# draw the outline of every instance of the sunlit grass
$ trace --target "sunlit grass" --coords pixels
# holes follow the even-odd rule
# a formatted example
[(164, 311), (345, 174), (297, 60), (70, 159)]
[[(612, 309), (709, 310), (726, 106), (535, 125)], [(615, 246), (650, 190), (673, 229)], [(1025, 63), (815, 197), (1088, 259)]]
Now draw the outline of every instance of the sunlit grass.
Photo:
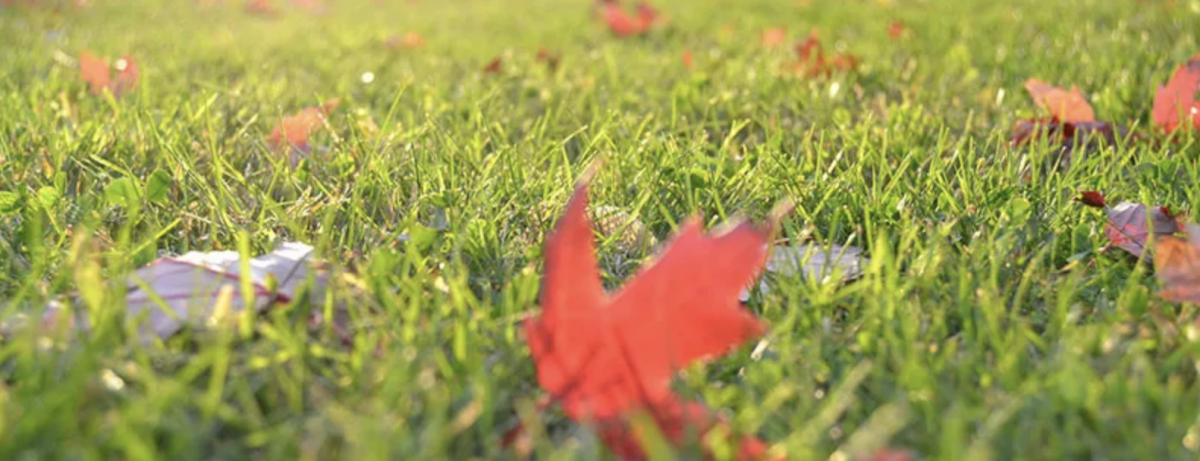
[[(0, 459), (506, 459), (499, 436), (536, 402), (533, 367), (515, 321), (535, 308), (542, 240), (586, 164), (603, 156), (591, 200), (637, 217), (660, 242), (687, 216), (701, 212), (710, 226), (739, 215), (761, 217), (784, 198), (796, 204), (783, 234), (862, 246), (871, 260), (862, 279), (844, 286), (792, 278), (750, 304), (773, 326), (763, 343), (683, 374), (679, 388), (729, 416), (736, 431), (754, 432), (799, 460), (821, 460), (887, 445), (909, 448), (925, 459), (1196, 459), (1200, 436), (1195, 308), (1159, 301), (1150, 267), (1103, 248), (1102, 214), (1070, 201), (1080, 189), (1103, 190), (1111, 199), (1163, 204), (1193, 215), (1200, 210), (1196, 141), (1127, 143), (1078, 155), (1063, 169), (1052, 145), (1015, 150), (1006, 145), (1013, 122), (1039, 114), (1020, 86), (1028, 76), (1082, 88), (1103, 119), (1145, 130), (1155, 87), (1199, 48), (1200, 6), (1194, 1), (908, 1), (874, 2), (675, 0), (658, 2), (670, 23), (643, 38), (615, 40), (592, 17), (586, 0), (340, 1), (320, 17), (287, 7), (276, 20), (246, 14), (239, 4), (97, 0), (85, 10), (0, 10), (0, 295), (5, 316), (36, 311), (55, 295), (79, 291), (96, 313), (121, 313), (122, 274), (159, 256), (193, 250), (237, 249), (240, 235), (256, 255), (289, 238), (312, 243), (337, 271), (353, 272), (367, 287), (351, 304), (359, 335), (348, 349), (331, 332), (309, 334), (302, 300), (259, 317), (252, 332), (184, 332), (163, 345), (143, 348), (112, 314), (72, 345), (59, 347), (22, 332), (0, 343)], [(790, 44), (817, 28), (827, 46), (862, 58), (858, 72), (808, 80), (782, 73), (791, 48), (764, 49), (759, 34), (776, 25), (788, 27)], [(281, 117), (341, 97), (311, 156), (294, 168), (264, 140)], [(131, 54), (143, 69), (139, 87), (120, 101), (88, 95), (73, 61), (83, 49), (108, 58)], [(532, 424), (539, 459), (596, 459), (605, 455), (595, 438), (551, 411)], [(617, 286), (653, 249), (602, 240), (606, 285)], [(121, 179), (144, 192), (152, 178), (171, 178), (167, 196), (122, 202), (110, 188)], [(389, 49), (383, 41), (412, 30), (427, 39), (418, 49)], [(556, 73), (535, 60), (541, 46), (564, 56)], [(489, 77), (481, 69), (499, 55), (505, 71)], [(909, 30), (899, 41), (887, 33), (897, 19)], [(681, 61), (685, 49), (695, 56), (691, 71)], [(337, 297), (354, 288), (338, 282)]]

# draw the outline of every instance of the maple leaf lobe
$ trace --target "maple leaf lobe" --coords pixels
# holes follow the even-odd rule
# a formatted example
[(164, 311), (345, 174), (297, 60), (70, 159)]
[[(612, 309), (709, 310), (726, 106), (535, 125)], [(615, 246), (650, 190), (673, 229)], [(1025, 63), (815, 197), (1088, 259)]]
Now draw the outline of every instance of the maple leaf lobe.
[(615, 417), (632, 409), (663, 402), (673, 397), (668, 384), (674, 372), (690, 363), (724, 353), (736, 345), (765, 331), (765, 326), (739, 305), (737, 293), (762, 268), (770, 230), (742, 223), (717, 236), (702, 235), (698, 219), (689, 220), (654, 262), (645, 267), (611, 298), (600, 284), (590, 223), (585, 212), (587, 185), (578, 185), (561, 219), (545, 244), (545, 270), (542, 283), (542, 312), (522, 325), (537, 367), (539, 384), (561, 402), (568, 415), (575, 419), (601, 419)]

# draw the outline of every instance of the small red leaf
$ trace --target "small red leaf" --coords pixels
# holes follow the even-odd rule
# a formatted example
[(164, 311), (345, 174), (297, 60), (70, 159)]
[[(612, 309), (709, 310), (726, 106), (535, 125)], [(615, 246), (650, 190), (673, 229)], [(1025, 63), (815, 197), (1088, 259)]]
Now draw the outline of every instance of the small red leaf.
[(636, 16), (637, 14), (638, 25), (642, 32), (645, 32), (658, 23), (659, 17), (658, 11), (649, 4), (644, 2), (640, 2), (635, 5)]
[(635, 15), (630, 15), (615, 1), (601, 1), (602, 16), (610, 31), (619, 37), (626, 37), (640, 35), (646, 33), (654, 26), (660, 22), (660, 15), (657, 10), (647, 3), (638, 3), (635, 7)]
[(899, 21), (894, 21), (889, 25), (888, 32), (890, 37), (894, 39), (898, 39), (902, 37), (906, 29), (904, 24)]
[(764, 31), (760, 40), (763, 46), (773, 47), (781, 45), (786, 41), (787, 35), (786, 29), (779, 27), (774, 28), (770, 28)]
[(111, 78), (110, 73), (110, 68), (107, 62), (85, 51), (81, 53), (79, 60), (82, 79), (89, 85), (90, 91), (94, 94), (98, 94), (102, 93), (104, 89), (109, 87)]
[[(268, 145), (273, 149), (278, 149), (285, 146), (290, 147), (293, 153), (308, 153), (311, 149), (308, 142), (311, 133), (326, 124), (326, 117), (340, 104), (340, 99), (333, 99), (318, 107), (309, 107), (294, 115), (286, 117), (274, 128), (268, 139)], [(299, 160), (293, 157), (293, 163)]]
[(1176, 70), (1166, 86), (1159, 86), (1155, 96), (1152, 111), (1152, 117), (1154, 124), (1167, 133), (1171, 133), (1183, 127), (1191, 126), (1200, 129), (1200, 101), (1196, 100), (1197, 89), (1200, 84), (1200, 55), (1196, 55), (1185, 65)]
[(1097, 191), (1081, 191), (1080, 196), (1075, 198), (1075, 200), (1088, 206), (1102, 208), (1106, 206), (1106, 200), (1103, 194)]
[(813, 30), (805, 41), (796, 45), (795, 49), (800, 61), (808, 62), (815, 52), (819, 55), (821, 46), (818, 31)]
[(121, 58), (117, 64), (118, 72), (115, 79), (112, 78), (112, 70), (106, 61), (85, 51), (81, 53), (79, 61), (82, 79), (87, 83), (92, 94), (99, 94), (108, 89), (115, 97), (120, 97), (134, 88), (139, 80), (139, 69), (131, 57), (127, 55)]
[(503, 69), (503, 64), (502, 57), (498, 56), (494, 58), (484, 67), (483, 72), (486, 74), (491, 75), (500, 74)]
[(1082, 92), (1076, 87), (1072, 87), (1070, 91), (1064, 90), (1034, 78), (1030, 78), (1025, 83), (1025, 87), (1038, 106), (1049, 112), (1051, 116), (1061, 121), (1071, 123), (1096, 121), (1093, 109)]
[(851, 55), (835, 55), (827, 59), (822, 49), (818, 31), (813, 30), (805, 41), (796, 45), (795, 49), (798, 59), (786, 66), (796, 73), (805, 75), (806, 77), (831, 76), (835, 70), (846, 71), (852, 70), (857, 67), (858, 59)]
[(561, 55), (553, 54), (545, 47), (541, 47), (536, 57), (536, 61), (545, 63), (551, 73), (557, 71), (561, 59)]
[(410, 31), (401, 36), (391, 36), (385, 41), (385, 45), (389, 48), (394, 49), (401, 48), (414, 49), (422, 47), (426, 42), (422, 35), (414, 31)]
[(607, 3), (603, 6), (604, 12), (603, 16), (611, 32), (620, 37), (625, 37), (635, 35), (642, 33), (642, 29), (637, 21), (623, 10), (620, 6), (615, 3)]

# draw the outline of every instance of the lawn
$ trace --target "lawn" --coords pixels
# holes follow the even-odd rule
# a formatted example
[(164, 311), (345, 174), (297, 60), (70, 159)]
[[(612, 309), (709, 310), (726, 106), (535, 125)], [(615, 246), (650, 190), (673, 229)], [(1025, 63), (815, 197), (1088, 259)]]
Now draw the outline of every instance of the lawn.
[[(861, 247), (869, 259), (859, 280), (781, 275), (746, 305), (771, 327), (765, 335), (714, 361), (687, 367), (673, 383), (677, 392), (722, 414), (733, 432), (756, 435), (788, 459), (850, 461), (887, 446), (928, 460), (1193, 460), (1200, 457), (1200, 350), (1196, 305), (1163, 300), (1152, 264), (1106, 246), (1105, 213), (1072, 200), (1084, 189), (1193, 216), (1200, 212), (1200, 148), (1193, 132), (1168, 141), (1150, 122), (1155, 89), (1200, 49), (1200, 0), (990, 1), (657, 0), (664, 21), (642, 36), (616, 37), (599, 19), (590, 0), (338, 0), (318, 14), (282, 1), (276, 16), (249, 13), (240, 1), (93, 0), (81, 8), (64, 1), (0, 8), (0, 314), (9, 324), (0, 346), (0, 459), (136, 460), (523, 459), (501, 436), (522, 422), (537, 460), (610, 459), (594, 431), (536, 403), (543, 396), (519, 322), (537, 312), (544, 240), (587, 166), (604, 161), (591, 185), (592, 207), (610, 213), (597, 244), (605, 287), (618, 288), (691, 215), (701, 213), (707, 228), (741, 216), (760, 220), (785, 199), (796, 207), (782, 222), (782, 237)], [(332, 281), (320, 297), (312, 291), (233, 324), (191, 329), (146, 345), (124, 320), (127, 273), (158, 258), (193, 251), (233, 250), (252, 258), (289, 239), (312, 244)], [(1009, 143), (1015, 123), (1044, 115), (1022, 87), (1030, 77), (1085, 91), (1099, 118), (1147, 135), (1063, 154), (1054, 142)], [(84, 50), (111, 61), (128, 54), (141, 70), (138, 85), (122, 97), (90, 93), (76, 61)], [(313, 136), (311, 153), (288, 155), (267, 142), (281, 118), (340, 98)], [(94, 319), (86, 334), (49, 336), (21, 325), (50, 302), (77, 299)], [(826, 52), (856, 55), (855, 69), (808, 77), (788, 70), (793, 48), (817, 28)], [(308, 302), (349, 317), (350, 335), (310, 324)], [(783, 46), (765, 46), (759, 38), (770, 27), (787, 28)], [(420, 46), (388, 46), (388, 39), (412, 32), (424, 39)], [(537, 57), (541, 48), (562, 57), (556, 71)], [(499, 72), (484, 71), (499, 56)]]

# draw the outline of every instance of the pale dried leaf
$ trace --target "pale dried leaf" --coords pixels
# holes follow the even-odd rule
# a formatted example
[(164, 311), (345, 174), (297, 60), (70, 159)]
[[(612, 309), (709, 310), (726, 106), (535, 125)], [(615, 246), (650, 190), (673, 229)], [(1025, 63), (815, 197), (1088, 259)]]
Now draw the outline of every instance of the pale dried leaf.
[(613, 235), (619, 248), (626, 250), (643, 250), (651, 248), (658, 243), (656, 239), (639, 219), (614, 206), (597, 206), (592, 210), (590, 217), (593, 221), (598, 232), (604, 235)]
[[(1142, 204), (1124, 202), (1106, 210), (1109, 220), (1104, 230), (1110, 240), (1111, 244), (1137, 257), (1141, 257), (1151, 233), (1160, 236), (1173, 234), (1179, 231), (1180, 227), (1176, 216), (1171, 215), (1161, 207), (1148, 207)], [(1150, 225), (1147, 225), (1147, 213), (1149, 213)], [(1147, 260), (1152, 259), (1147, 255)]]
[[(806, 279), (817, 279), (822, 280), (840, 273), (840, 280), (844, 282), (854, 280), (862, 276), (863, 268), (870, 260), (862, 256), (863, 250), (859, 247), (834, 244), (827, 248), (813, 241), (798, 245), (776, 245), (772, 251), (765, 268), (765, 273), (789, 277), (798, 273)], [(769, 292), (770, 277), (761, 277), (758, 289), (763, 293)], [(740, 296), (741, 301), (748, 301), (750, 292), (744, 289)]]
[[(241, 290), (241, 271), (238, 253), (233, 251), (190, 252), (176, 258), (162, 258), (136, 271), (130, 278), (127, 300), (127, 318), (137, 320), (139, 333), (143, 344), (170, 337), (185, 326), (202, 327), (217, 322), (222, 315), (233, 315), (247, 310), (246, 301)], [(250, 311), (259, 312), (273, 303), (287, 302), (297, 294), (312, 268), (312, 247), (299, 242), (284, 242), (274, 252), (249, 260), (249, 276), (254, 294)], [(323, 291), (328, 283), (328, 274), (314, 270), (313, 299), (323, 300)], [(216, 313), (218, 295), (224, 287), (230, 287), (233, 295), (226, 312)], [(51, 323), (64, 314), (65, 309), (50, 306), (43, 317), (43, 324)], [(72, 323), (77, 329), (86, 330), (89, 326), (85, 317), (77, 316)]]

